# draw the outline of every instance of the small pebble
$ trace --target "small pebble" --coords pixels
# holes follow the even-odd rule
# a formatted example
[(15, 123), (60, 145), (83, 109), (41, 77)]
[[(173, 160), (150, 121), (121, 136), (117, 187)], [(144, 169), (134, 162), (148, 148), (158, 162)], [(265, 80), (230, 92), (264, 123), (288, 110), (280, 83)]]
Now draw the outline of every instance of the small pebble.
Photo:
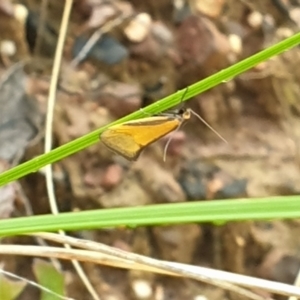
[(149, 33), (151, 25), (152, 25), (152, 19), (150, 15), (146, 13), (140, 13), (132, 20), (124, 30), (124, 32), (127, 37), (130, 41), (138, 43), (139, 42), (143, 41)]
[(148, 299), (153, 293), (151, 285), (147, 281), (143, 280), (134, 280), (132, 283), (132, 288), (134, 292), (136, 297), (139, 299)]

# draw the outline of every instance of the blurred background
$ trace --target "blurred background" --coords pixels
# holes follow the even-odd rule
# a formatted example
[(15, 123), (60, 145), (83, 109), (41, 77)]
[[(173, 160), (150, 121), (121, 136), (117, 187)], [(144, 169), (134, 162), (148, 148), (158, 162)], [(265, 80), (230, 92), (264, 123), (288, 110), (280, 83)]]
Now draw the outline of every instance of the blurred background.
[[(299, 69), (300, 50), (296, 47), (257, 66), (253, 69), (198, 96), (184, 104), (199, 114), (228, 140), (226, 144), (194, 117), (182, 128), (172, 134), (172, 140), (168, 148), (166, 162), (163, 161), (163, 150), (171, 135), (163, 138), (147, 148), (136, 163), (129, 162), (109, 150), (100, 142), (53, 165), (55, 190), (61, 212), (189, 201), (284, 195), (296, 195), (300, 193), (299, 119), (300, 109)], [(74, 0), (63, 56), (55, 107), (53, 128), (54, 148), (77, 138), (219, 71), (299, 31), (300, 21), (300, 0), (191, 0), (129, 1), (107, 0)], [(65, 1), (20, 1), (0, 0), (0, 171), (4, 170), (43, 153), (44, 125), (47, 108), (47, 99), (54, 55)], [(289, 283), (293, 282), (300, 266), (300, 222), (296, 221), (250, 222), (227, 224), (222, 226), (193, 224), (185, 225), (129, 229), (125, 228), (76, 232), (78, 236), (90, 239), (126, 250), (162, 259), (216, 268)], [(234, 295), (213, 287), (187, 280), (85, 264), (85, 269), (103, 299), (195, 299), (199, 295), (209, 299), (234, 299)], [(1, 188), (0, 193), (0, 218), (33, 214), (50, 213), (43, 171)], [(30, 258), (3, 257), (6, 269), (28, 278), (33, 278)], [(69, 263), (64, 264), (69, 276), (67, 287), (69, 295), (78, 299), (90, 299)], [(139, 280), (146, 282), (150, 293), (142, 297), (134, 284)], [(39, 299), (35, 289), (27, 289), (19, 299)], [(9, 238), (10, 242), (32, 243), (31, 239)]]

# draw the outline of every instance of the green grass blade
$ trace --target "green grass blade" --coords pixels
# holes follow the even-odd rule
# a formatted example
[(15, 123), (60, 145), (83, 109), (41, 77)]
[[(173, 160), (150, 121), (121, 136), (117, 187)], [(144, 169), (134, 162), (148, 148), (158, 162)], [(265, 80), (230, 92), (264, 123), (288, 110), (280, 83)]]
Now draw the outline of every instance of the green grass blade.
[(210, 201), (188, 202), (173, 204), (166, 204), (152, 205), (140, 207), (133, 207), (95, 210), (80, 212), (62, 213), (58, 215), (43, 215), (2, 220), (0, 222), (0, 236), (12, 235), (43, 231), (74, 230), (92, 229), (99, 228), (123, 226), (140, 226), (145, 225), (176, 224), (208, 222), (220, 222), (250, 220), (282, 219), (295, 218), (300, 218), (300, 196), (286, 196), (284, 197), (276, 197), (249, 199), (221, 200)]
[(95, 143), (99, 142), (99, 135), (104, 129), (113, 124), (117, 124), (123, 122), (134, 119), (144, 117), (145, 113), (150, 114), (159, 113), (172, 107), (184, 101), (217, 85), (230, 80), (236, 76), (273, 56), (277, 55), (299, 44), (300, 42), (300, 33), (298, 33), (289, 38), (238, 63), (215, 74), (201, 81), (189, 86), (188, 91), (185, 95), (184, 99), (180, 99), (184, 92), (184, 90), (179, 91), (145, 108), (144, 107), (144, 112), (140, 111), (135, 112), (113, 123), (92, 132), (86, 135), (57, 148), (48, 153), (39, 156), (0, 174), (0, 186), (4, 185), (10, 182), (18, 179), (30, 173), (34, 172), (47, 165), (53, 163), (79, 151)]

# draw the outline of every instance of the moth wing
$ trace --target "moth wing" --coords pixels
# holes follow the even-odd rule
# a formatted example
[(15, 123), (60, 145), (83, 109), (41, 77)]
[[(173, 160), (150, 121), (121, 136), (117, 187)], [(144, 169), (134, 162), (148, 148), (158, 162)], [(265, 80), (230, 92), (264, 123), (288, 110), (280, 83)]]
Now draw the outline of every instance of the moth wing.
[(176, 116), (156, 116), (128, 122), (110, 127), (101, 134), (101, 140), (108, 148), (120, 155), (123, 156), (129, 160), (136, 160), (143, 149), (174, 130), (178, 128), (182, 120)]
[(141, 153), (142, 149), (139, 144), (136, 143), (133, 137), (125, 132), (120, 132), (116, 130), (112, 129), (108, 129), (101, 134), (101, 140), (107, 147), (113, 151), (129, 160), (136, 160), (140, 154)]

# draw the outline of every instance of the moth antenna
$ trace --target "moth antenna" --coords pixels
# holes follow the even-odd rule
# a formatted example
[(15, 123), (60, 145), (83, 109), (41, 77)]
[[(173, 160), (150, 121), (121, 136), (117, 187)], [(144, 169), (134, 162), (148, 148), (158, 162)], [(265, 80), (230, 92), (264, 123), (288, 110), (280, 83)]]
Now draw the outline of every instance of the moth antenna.
[(186, 87), (186, 88), (183, 92), (180, 103), (181, 108), (182, 108), (184, 104), (183, 105), (183, 100), (188, 91), (189, 87)]
[(228, 144), (227, 140), (220, 135), (214, 128), (205, 121), (202, 117), (192, 110), (189, 111), (194, 115), (201, 121), (212, 131), (227, 144)]

